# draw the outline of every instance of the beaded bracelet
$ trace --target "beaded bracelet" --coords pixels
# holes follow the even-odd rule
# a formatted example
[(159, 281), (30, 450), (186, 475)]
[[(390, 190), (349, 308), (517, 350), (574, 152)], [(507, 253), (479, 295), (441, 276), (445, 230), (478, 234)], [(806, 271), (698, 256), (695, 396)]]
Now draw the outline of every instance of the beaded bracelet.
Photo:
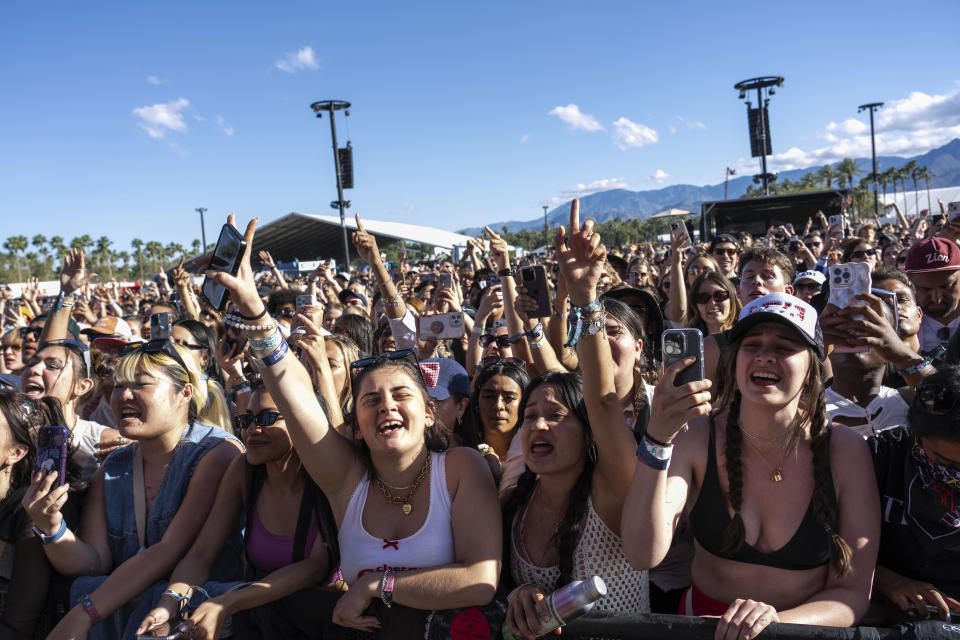
[(289, 345), (285, 340), (281, 340), (279, 347), (274, 351), (262, 359), (253, 358), (255, 364), (261, 368), (273, 366), (285, 357), (289, 351)]
[(229, 314), (224, 317), (224, 325), (246, 331), (261, 331), (276, 327), (276, 323), (271, 320), (270, 323), (262, 325), (249, 325), (237, 320), (235, 316)]
[(179, 611), (182, 611), (185, 605), (189, 602), (190, 598), (185, 595), (176, 592), (171, 589), (168, 589), (161, 595), (165, 596), (169, 596), (173, 598), (177, 601), (177, 606)]
[(579, 340), (583, 329), (583, 319), (602, 308), (600, 299), (596, 299), (585, 306), (580, 307), (574, 306), (571, 309), (571, 315), (569, 323), (568, 337), (564, 346), (569, 347), (575, 346)]
[(249, 339), (249, 342), (251, 349), (259, 351), (265, 351), (277, 348), (283, 339), (281, 332), (277, 329), (268, 337), (261, 340), (253, 339)]

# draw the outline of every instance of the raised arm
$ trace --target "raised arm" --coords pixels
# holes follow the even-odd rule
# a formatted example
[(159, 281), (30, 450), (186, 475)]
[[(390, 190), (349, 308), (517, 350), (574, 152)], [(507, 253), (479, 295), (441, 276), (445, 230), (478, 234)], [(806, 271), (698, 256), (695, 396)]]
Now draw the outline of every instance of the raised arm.
[[(525, 332), (521, 320), (515, 310), (514, 305), (517, 294), (516, 278), (512, 275), (503, 275), (501, 279), (503, 306), (503, 314), (507, 324), (508, 336), (514, 337)], [(484, 230), (491, 236), (490, 245), (490, 255), (496, 271), (500, 273), (510, 269), (509, 249), (505, 240), (488, 227)], [(527, 362), (533, 362), (525, 342), (516, 342), (514, 348), (514, 354)]]
[[(606, 332), (606, 316), (601, 307), (595, 311), (584, 312), (583, 329), (576, 345), (583, 382), (583, 394), (597, 451), (597, 470), (605, 488), (613, 493), (616, 510), (612, 520), (617, 520), (633, 476), (636, 459), (634, 455), (635, 439), (625, 424), (624, 416), (616, 391), (613, 374), (615, 367)], [(556, 248), (558, 264), (570, 286), (570, 300), (573, 308), (588, 309), (597, 302), (597, 285), (603, 272), (606, 259), (606, 250), (592, 220), (586, 220), (581, 229), (579, 222), (579, 200), (574, 198), (571, 205), (569, 239), (565, 238), (565, 230), (561, 225), (556, 237)], [(612, 522), (608, 514), (607, 523)]]
[(284, 276), (276, 266), (271, 254), (265, 250), (259, 250), (258, 256), (264, 265), (268, 267), (278, 282), (278, 286), (283, 289), (290, 288)]
[[(313, 392), (313, 386), (308, 373), (296, 358), (289, 355), (286, 343), (282, 341), (276, 350), (258, 351), (259, 357), (270, 360), (277, 358), (273, 364), (260, 367), (262, 379), (285, 419), (294, 445), (305, 467), (317, 484), (332, 500), (340, 496), (343, 487), (358, 480), (363, 471), (363, 466), (353, 446), (330, 426)], [(248, 224), (245, 232), (246, 248), (236, 276), (220, 271), (207, 271), (208, 276), (228, 290), (232, 299), (250, 326), (269, 326), (268, 329), (247, 330), (247, 335), (253, 339), (264, 340), (273, 336), (278, 329), (267, 316), (265, 308), (257, 292), (250, 263), (250, 254), (257, 224), (256, 218)], [(234, 218), (232, 213), (227, 222), (234, 225)]]
[(402, 297), (399, 293), (395, 284), (381, 258), (379, 249), (374, 236), (367, 232), (360, 221), (359, 214), (354, 214), (357, 227), (357, 231), (352, 234), (353, 243), (362, 259), (370, 266), (378, 284), (384, 304), (384, 308), (389, 318), (395, 319), (404, 318), (407, 309)]
[(670, 263), (672, 274), (668, 301), (665, 310), (665, 314), (669, 320), (680, 326), (684, 326), (686, 321), (687, 293), (687, 287), (684, 266), (685, 262), (683, 245), (676, 238), (672, 238), (671, 245)]

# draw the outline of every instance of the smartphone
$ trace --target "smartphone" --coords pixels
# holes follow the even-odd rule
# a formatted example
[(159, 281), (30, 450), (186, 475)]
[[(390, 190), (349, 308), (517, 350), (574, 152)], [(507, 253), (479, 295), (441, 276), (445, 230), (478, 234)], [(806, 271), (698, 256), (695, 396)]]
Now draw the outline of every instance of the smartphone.
[(451, 288), (453, 280), (452, 279), (452, 275), (449, 273), (441, 273), (438, 277), (438, 287), (447, 288)]
[(662, 335), (662, 351), (664, 368), (671, 366), (676, 362), (692, 356), (698, 360), (677, 374), (674, 385), (679, 386), (692, 382), (704, 379), (705, 375), (704, 370), (703, 335), (699, 329), (689, 328), (687, 329), (666, 329)]
[(170, 312), (159, 312), (151, 315), (150, 322), (150, 337), (151, 341), (156, 340), (166, 340), (170, 338), (171, 334), (171, 316)]
[[(829, 270), (829, 294), (828, 303), (842, 309), (848, 306), (863, 304), (863, 302), (856, 299), (856, 295), (870, 293), (871, 287), (870, 265), (865, 262), (833, 264)], [(842, 345), (838, 345), (833, 349), (837, 352), (850, 353), (860, 353), (868, 351), (870, 347), (864, 346), (850, 347)], [(863, 321), (862, 316), (852, 316), (851, 319)], [(856, 336), (861, 334), (850, 332)]]
[(65, 483), (66, 462), (69, 433), (67, 426), (44, 426), (39, 428), (37, 435), (37, 457), (36, 470), (49, 472), (57, 471), (58, 475), (57, 482), (60, 487)]
[[(236, 276), (246, 246), (244, 238), (236, 228), (229, 224), (224, 224), (222, 229), (208, 269), (216, 271), (224, 271)], [(202, 293), (216, 311), (223, 311), (229, 294), (226, 289), (206, 276), (201, 288)]]
[(525, 267), (520, 270), (521, 282), (527, 291), (527, 295), (536, 300), (538, 307), (536, 311), (531, 313), (531, 317), (549, 317), (551, 314), (551, 309), (549, 291), (547, 283), (545, 268), (541, 265)]
[(163, 636), (151, 636), (149, 635), (137, 636), (138, 640), (178, 640), (188, 638), (190, 638), (188, 624), (182, 623), (170, 631), (172, 632), (170, 634)]
[(789, 243), (789, 252), (795, 252), (799, 250), (799, 239), (797, 235), (791, 235)]
[(629, 273), (628, 274), (628, 284), (632, 287), (636, 287), (637, 285), (637, 272), (631, 272)]
[(451, 312), (451, 313), (428, 316), (421, 317), (419, 321), (419, 338), (424, 339), (431, 338), (439, 340), (464, 337), (465, 329), (462, 312)]
[(316, 300), (315, 296), (311, 295), (298, 295), (296, 299), (296, 308), (299, 313), (304, 306), (316, 306)]
[(675, 220), (670, 223), (671, 235), (672, 239), (681, 243), (679, 247), (684, 248), (693, 245), (686, 227), (682, 220)]
[(881, 299), (890, 309), (892, 311), (893, 321), (892, 325), (895, 332), (899, 335), (899, 315), (898, 298), (896, 292), (877, 288), (871, 288), (871, 293)]
[(829, 216), (828, 221), (830, 226), (832, 227), (836, 226), (843, 230), (845, 227), (844, 215), (840, 214), (836, 215)]
[(424, 273), (420, 275), (420, 283), (431, 282), (435, 282), (436, 278), (435, 274), (431, 273)]
[(500, 276), (496, 275), (490, 275), (487, 279), (487, 287), (494, 286), (500, 286)]

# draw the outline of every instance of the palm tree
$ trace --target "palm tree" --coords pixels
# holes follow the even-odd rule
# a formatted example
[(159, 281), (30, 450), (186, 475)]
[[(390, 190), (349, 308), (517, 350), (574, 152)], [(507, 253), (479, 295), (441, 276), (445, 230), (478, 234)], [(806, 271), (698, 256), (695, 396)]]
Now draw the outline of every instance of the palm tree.
[(905, 166), (897, 169), (895, 175), (896, 179), (900, 181), (901, 190), (901, 194), (903, 197), (903, 204), (904, 202), (903, 210), (906, 214), (907, 209), (906, 188), (905, 181), (909, 174)]
[(918, 186), (916, 173), (918, 168), (918, 164), (916, 160), (910, 160), (903, 168), (906, 176), (912, 179), (914, 186), (915, 198), (916, 212), (919, 213), (919, 205)]
[(113, 278), (113, 266), (110, 259), (110, 245), (112, 245), (112, 241), (106, 236), (102, 236), (96, 240), (96, 249), (95, 254), (100, 262), (101, 266), (106, 265), (108, 269), (109, 276)]
[(130, 272), (129, 268), (131, 256), (128, 251), (122, 250), (116, 255), (122, 261), (124, 273), (126, 277), (129, 277)]
[(148, 241), (145, 248), (147, 255), (151, 262), (153, 268), (151, 272), (155, 272), (159, 271), (158, 263), (162, 260), (164, 251), (163, 245), (156, 241)]
[(54, 236), (49, 239), (48, 244), (55, 254), (56, 260), (59, 263), (63, 255), (66, 251), (66, 247), (64, 244), (64, 238), (60, 236)]
[(143, 252), (144, 240), (135, 237), (131, 242), (131, 245), (134, 249), (138, 270), (139, 279), (143, 280)]
[(812, 191), (816, 190), (818, 182), (818, 176), (811, 172), (806, 172), (798, 183), (803, 191)]
[(194, 255), (199, 255), (201, 252), (201, 243), (200, 239), (194, 239), (192, 242), (192, 251)]
[(935, 174), (926, 166), (920, 166), (917, 171), (917, 178), (925, 180), (925, 185), (928, 201), (928, 212), (931, 208), (931, 203), (929, 183), (931, 178), (935, 177)]
[(13, 254), (18, 282), (23, 282), (23, 280), (20, 268), (20, 253), (26, 250), (28, 246), (28, 240), (26, 236), (20, 235), (10, 237), (5, 241), (3, 247), (5, 249)]
[(821, 182), (825, 183), (827, 190), (832, 189), (832, 185), (834, 181), (838, 181), (840, 177), (832, 165), (826, 164), (817, 172), (817, 176)]
[(859, 166), (853, 158), (845, 158), (835, 167), (838, 174), (838, 179), (846, 182), (848, 188), (852, 190), (855, 178), (863, 174), (863, 170)]

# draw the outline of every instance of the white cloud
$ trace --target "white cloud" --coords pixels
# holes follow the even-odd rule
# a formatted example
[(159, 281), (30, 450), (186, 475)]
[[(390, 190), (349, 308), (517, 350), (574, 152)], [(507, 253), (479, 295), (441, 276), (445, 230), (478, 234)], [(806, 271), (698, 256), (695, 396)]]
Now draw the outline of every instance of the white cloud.
[(661, 169), (657, 169), (654, 174), (649, 177), (649, 181), (658, 184), (662, 184), (671, 176)]
[(148, 83), (152, 85), (158, 85), (165, 84), (166, 80), (160, 78), (154, 75), (147, 76)]
[(548, 115), (556, 116), (561, 120), (569, 125), (575, 130), (580, 129), (591, 132), (602, 131), (604, 129), (593, 115), (582, 113), (576, 104), (571, 103), (565, 107), (558, 106), (549, 111)]
[(530, 137), (530, 135), (526, 133), (522, 135), (520, 140), (520, 144), (523, 144), (529, 141)]
[[(889, 102), (875, 114), (876, 147), (878, 155), (912, 156), (924, 153), (960, 136), (960, 89), (940, 95), (929, 95), (922, 92), (912, 92), (905, 98)], [(869, 116), (864, 112), (860, 118), (828, 123), (820, 135), (829, 145), (809, 150), (793, 147), (782, 153), (771, 156), (771, 164), (775, 170), (787, 170), (814, 166), (836, 162), (846, 157), (869, 157), (871, 152)]]
[(232, 137), (234, 134), (234, 128), (226, 123), (220, 115), (216, 115), (216, 120), (217, 124), (221, 131), (229, 137)]
[(157, 139), (163, 138), (168, 131), (187, 132), (187, 126), (183, 118), (181, 111), (189, 105), (189, 101), (183, 97), (175, 101), (162, 104), (155, 104), (151, 106), (144, 106), (133, 109), (133, 114), (140, 119), (139, 125), (145, 130), (150, 137)]
[(580, 198), (595, 193), (612, 189), (625, 189), (630, 187), (629, 182), (624, 178), (608, 178), (595, 180), (590, 183), (580, 183), (572, 187), (562, 190), (559, 195), (553, 197), (548, 201), (542, 203), (553, 207), (569, 201), (574, 198)]
[(623, 150), (641, 147), (658, 142), (659, 137), (656, 131), (644, 125), (632, 122), (623, 116), (613, 123), (615, 130), (613, 137), (618, 147)]
[(678, 116), (678, 119), (685, 124), (688, 129), (706, 129), (707, 127), (704, 123), (698, 120), (691, 120), (687, 119), (682, 116)]
[(275, 66), (282, 71), (289, 73), (294, 73), (301, 70), (314, 70), (319, 69), (319, 62), (316, 58), (314, 51), (311, 46), (306, 46), (293, 53), (288, 53), (281, 59), (276, 62)]

